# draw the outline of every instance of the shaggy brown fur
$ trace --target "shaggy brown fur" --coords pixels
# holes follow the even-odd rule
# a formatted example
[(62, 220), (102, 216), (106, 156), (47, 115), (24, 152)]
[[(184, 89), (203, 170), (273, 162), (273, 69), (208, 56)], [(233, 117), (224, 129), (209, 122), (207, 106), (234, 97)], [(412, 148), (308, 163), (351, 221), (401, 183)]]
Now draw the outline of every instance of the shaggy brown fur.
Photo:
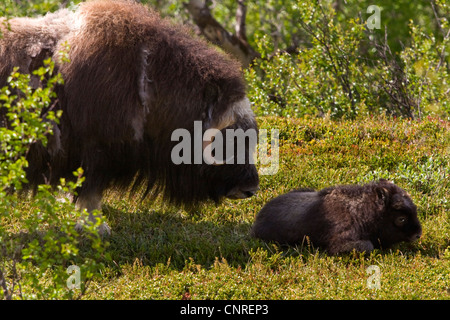
[(177, 142), (171, 142), (171, 134), (175, 129), (184, 128), (192, 133), (195, 121), (202, 121), (204, 130), (213, 127), (220, 129), (230, 128), (257, 129), (255, 120), (248, 104), (245, 111), (240, 107), (245, 99), (245, 87), (238, 62), (219, 52), (202, 40), (194, 37), (185, 29), (160, 18), (158, 14), (133, 1), (119, 0), (98, 0), (82, 3), (75, 12), (65, 10), (36, 19), (16, 18), (9, 21), (10, 28), (2, 27), (4, 38), (0, 40), (0, 85), (5, 85), (7, 76), (14, 66), (19, 66), (22, 72), (30, 72), (42, 63), (43, 57), (52, 56), (57, 61), (58, 51), (69, 45), (69, 63), (57, 64), (66, 83), (57, 89), (57, 107), (63, 110), (62, 122), (55, 129), (59, 134), (51, 152), (37, 144), (30, 153), (28, 179), (34, 184), (50, 181), (54, 185), (61, 177), (70, 178), (75, 169), (82, 166), (85, 171), (86, 180), (80, 192), (81, 206), (93, 209), (98, 208), (103, 191), (110, 186), (126, 189), (133, 184), (135, 190), (143, 184), (148, 191), (162, 192), (165, 198), (174, 203), (191, 205), (209, 199), (219, 201), (223, 196), (252, 195), (258, 187), (258, 176), (254, 164), (212, 165), (174, 165), (170, 158), (172, 148)]
[(303, 244), (310, 240), (312, 245), (326, 250), (331, 254), (337, 254), (354, 250), (361, 252), (370, 251), (376, 248), (387, 248), (398, 242), (415, 240), (421, 236), (421, 226), (417, 216), (416, 207), (406, 192), (391, 182), (385, 180), (381, 180), (376, 183), (372, 183), (362, 186), (352, 185), (327, 188), (317, 192), (311, 189), (296, 190), (280, 196), (267, 203), (258, 214), (251, 232), (253, 236), (268, 241), (276, 241), (283, 244)]
[(61, 10), (55, 13), (49, 14), (44, 17), (32, 19), (33, 18), (24, 18), (7, 20), (0, 17), (0, 87), (5, 86), (7, 77), (11, 74), (13, 67), (19, 67), (20, 73), (30, 73), (41, 66), (44, 59), (49, 57), (60, 39), (69, 32), (72, 19), (72, 14), (67, 10)]

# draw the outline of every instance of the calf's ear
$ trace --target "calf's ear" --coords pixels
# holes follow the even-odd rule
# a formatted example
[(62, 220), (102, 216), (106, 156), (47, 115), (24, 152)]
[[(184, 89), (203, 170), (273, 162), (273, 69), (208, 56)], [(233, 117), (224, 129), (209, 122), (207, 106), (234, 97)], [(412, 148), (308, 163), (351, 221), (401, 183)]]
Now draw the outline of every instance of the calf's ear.
[(389, 189), (385, 187), (377, 186), (375, 189), (377, 195), (378, 201), (378, 203), (384, 206), (385, 206), (389, 203), (390, 195)]

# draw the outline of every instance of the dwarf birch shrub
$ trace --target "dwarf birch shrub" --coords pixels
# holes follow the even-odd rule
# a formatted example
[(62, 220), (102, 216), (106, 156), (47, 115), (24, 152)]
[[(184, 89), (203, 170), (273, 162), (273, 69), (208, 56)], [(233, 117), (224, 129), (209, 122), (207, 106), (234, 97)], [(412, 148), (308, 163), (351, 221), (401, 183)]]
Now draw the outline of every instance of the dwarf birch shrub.
[[(388, 33), (395, 30), (372, 30), (367, 28), (366, 23), (361, 17), (343, 20), (339, 18), (330, 1), (313, 1), (311, 2), (298, 2), (297, 8), (299, 16), (298, 24), (306, 37), (305, 44), (299, 47), (296, 53), (277, 51), (271, 38), (267, 35), (262, 36), (257, 40), (258, 50), (262, 55), (245, 74), (249, 85), (249, 96), (255, 106), (258, 115), (275, 115), (293, 117), (313, 115), (352, 119), (363, 116), (386, 113), (390, 115), (411, 118), (421, 118), (428, 115), (435, 115), (445, 118), (450, 117), (448, 102), (450, 97), (449, 54), (448, 50), (450, 43), (450, 27), (445, 17), (439, 20), (443, 35), (438, 38), (413, 22), (409, 23), (410, 37), (401, 52), (392, 52), (388, 40)], [(442, 6), (441, 11), (449, 10)]]
[[(34, 72), (44, 85), (35, 89), (30, 86), (30, 75), (19, 74), (16, 69), (8, 79), (8, 86), (0, 90), (0, 107), (5, 120), (0, 130), (0, 299), (44, 299), (77, 298), (86, 292), (88, 282), (94, 275), (102, 264), (101, 259), (105, 257), (105, 248), (107, 243), (102, 241), (95, 228), (101, 223), (88, 225), (82, 238), (74, 229), (76, 222), (84, 217), (88, 213), (77, 211), (72, 203), (65, 194), (75, 191), (83, 183), (82, 169), (75, 172), (76, 177), (75, 182), (67, 182), (63, 179), (55, 189), (47, 185), (38, 185), (33, 198), (27, 197), (26, 184), (27, 153), (32, 144), (41, 143), (45, 146), (54, 125), (58, 123), (62, 111), (53, 111), (51, 107), (55, 97), (54, 88), (63, 81), (61, 76), (54, 71), (54, 63), (47, 59), (45, 66)], [(67, 286), (69, 275), (66, 268), (75, 264), (79, 269), (78, 290), (69, 290)]]

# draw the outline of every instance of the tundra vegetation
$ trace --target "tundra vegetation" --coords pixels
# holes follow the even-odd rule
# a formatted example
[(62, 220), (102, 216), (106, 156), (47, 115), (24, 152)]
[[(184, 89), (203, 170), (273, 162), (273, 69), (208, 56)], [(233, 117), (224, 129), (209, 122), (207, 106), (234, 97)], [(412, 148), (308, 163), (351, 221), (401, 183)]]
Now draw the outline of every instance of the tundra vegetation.
[[(39, 140), (44, 143), (52, 125), (39, 119), (41, 110), (48, 107), (54, 86), (62, 80), (54, 71), (51, 60), (36, 74), (49, 80), (45, 88), (31, 90), (28, 77), (14, 72), (8, 83), (22, 92), (18, 97), (4, 87), (0, 92), (0, 104), (7, 109), (11, 127), (0, 129), (0, 299), (403, 299), (450, 299), (450, 289), (450, 103), (450, 4), (445, 0), (417, 1), (379, 1), (381, 29), (367, 29), (369, 1), (242, 1), (226, 0), (207, 2), (210, 18), (241, 41), (239, 58), (245, 53), (242, 63), (248, 86), (248, 93), (261, 129), (279, 129), (279, 169), (277, 174), (260, 176), (260, 191), (252, 198), (237, 201), (228, 199), (219, 205), (207, 203), (194, 209), (184, 210), (165, 204), (160, 199), (140, 201), (139, 195), (124, 197), (114, 190), (107, 191), (102, 211), (113, 233), (102, 241), (93, 223), (81, 237), (74, 228), (83, 214), (76, 211), (66, 194), (83, 182), (83, 170), (76, 171), (77, 183), (61, 182), (55, 191), (44, 184), (38, 188), (34, 197), (19, 192), (24, 184), (25, 157), (30, 144)], [(307, 244), (287, 247), (251, 238), (249, 232), (257, 212), (274, 197), (300, 187), (317, 189), (342, 184), (363, 184), (381, 178), (391, 180), (408, 192), (416, 206), (424, 235), (416, 242), (399, 244), (388, 250), (375, 250), (369, 254), (353, 253), (331, 256)], [(0, 5), (0, 17), (32, 16), (75, 5), (80, 1), (36, 0), (5, 0)], [(202, 36), (207, 36), (193, 7), (197, 1), (156, 1), (144, 1), (175, 21), (188, 24)], [(380, 278), (378, 289), (368, 286), (367, 267), (379, 266)], [(74, 275), (80, 275), (79, 287), (69, 290), (67, 285)], [(227, 52), (224, 37), (212, 40)], [(74, 264), (78, 274), (68, 274), (67, 269)], [(57, 122), (61, 115), (56, 113), (46, 117)]]

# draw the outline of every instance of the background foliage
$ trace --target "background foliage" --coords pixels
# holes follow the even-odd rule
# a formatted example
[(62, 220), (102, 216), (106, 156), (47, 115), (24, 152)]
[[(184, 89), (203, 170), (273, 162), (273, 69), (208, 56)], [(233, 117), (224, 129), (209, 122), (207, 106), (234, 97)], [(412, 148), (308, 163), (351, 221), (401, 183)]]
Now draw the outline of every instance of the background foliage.
[[(449, 24), (450, 8), (448, 1), (341, 1), (308, 1), (270, 0), (266, 1), (245, 1), (247, 8), (247, 36), (249, 44), (261, 54), (261, 58), (254, 61), (253, 67), (246, 70), (252, 102), (257, 106), (258, 115), (302, 116), (306, 114), (319, 115), (329, 114), (335, 118), (354, 118), (359, 115), (386, 113), (392, 115), (416, 118), (431, 114), (437, 114), (448, 119), (450, 112), (450, 28)], [(237, 0), (209, 1), (212, 14), (231, 33), (234, 29)], [(183, 9), (183, 1), (145, 1), (176, 20), (192, 24)], [(366, 23), (373, 14), (367, 10), (373, 4), (380, 8), (380, 29), (368, 29)]]
[[(218, 206), (207, 204), (197, 210), (188, 212), (159, 203), (140, 202), (136, 199), (122, 199), (111, 189), (102, 210), (114, 232), (109, 239), (101, 241), (92, 225), (82, 238), (73, 229), (75, 222), (84, 216), (73, 207), (66, 194), (82, 183), (82, 171), (75, 172), (79, 179), (76, 185), (62, 182), (57, 191), (41, 185), (34, 198), (10, 193), (12, 189), (20, 190), (24, 182), (25, 155), (30, 145), (38, 140), (44, 143), (51, 129), (48, 122), (39, 119), (40, 110), (48, 104), (54, 84), (61, 80), (53, 71), (51, 63), (38, 72), (53, 78), (45, 89), (33, 91), (28, 85), (27, 77), (15, 73), (10, 79), (23, 93), (18, 100), (10, 90), (1, 89), (0, 104), (7, 108), (16, 126), (0, 129), (0, 298), (15, 299), (107, 298), (206, 299), (335, 299), (450, 299), (450, 201), (450, 180), (448, 170), (450, 163), (450, 24), (450, 4), (448, 0), (394, 1), (321, 1), (257, 0), (247, 2), (247, 35), (249, 44), (260, 54), (251, 67), (244, 70), (249, 92), (261, 128), (280, 128), (280, 170), (275, 176), (261, 176), (261, 191), (253, 198), (237, 202), (228, 200)], [(312, 248), (278, 246), (250, 238), (248, 232), (255, 215), (267, 201), (294, 188), (302, 187), (321, 188), (338, 184), (365, 183), (379, 178), (390, 179), (408, 191), (417, 205), (424, 230), (423, 238), (413, 244), (403, 244), (389, 251), (376, 251), (368, 256), (350, 255), (331, 257)], [(81, 1), (43, 0), (3, 0), (0, 4), (0, 16), (34, 16), (63, 7), (73, 7)], [(141, 0), (176, 22), (195, 26), (180, 0)], [(231, 33), (234, 29), (237, 0), (208, 1), (213, 16)], [(380, 266), (382, 274), (381, 289), (373, 291), (366, 286), (366, 268), (370, 265)], [(68, 265), (81, 266), (82, 286), (80, 291), (67, 290)], [(366, 9), (375, 4), (381, 8), (381, 29), (369, 30), (366, 24), (371, 15)], [(56, 121), (60, 115), (54, 114), (48, 120)]]
[[(329, 1), (325, 0), (305, 1), (277, 0), (261, 1), (245, 1), (247, 8), (247, 35), (249, 44), (261, 54), (262, 59), (257, 59), (247, 73), (251, 99), (258, 107), (257, 111), (259, 115), (277, 114), (283, 116), (323, 115), (328, 114), (336, 118), (382, 113), (415, 118), (433, 114), (448, 118), (450, 113), (450, 27), (448, 19), (450, 15), (450, 5), (447, 0), (395, 1)], [(55, 10), (63, 6), (73, 6), (81, 1), (38, 0), (34, 1), (6, 0), (0, 7), (0, 15), (34, 15)], [(142, 0), (141, 2), (158, 9), (163, 16), (171, 17), (174, 21), (193, 25), (181, 1)], [(208, 1), (212, 14), (230, 32), (234, 30), (237, 1), (233, 0)], [(377, 5), (380, 9), (380, 29), (368, 29), (366, 23), (373, 14), (366, 9), (371, 5)]]

